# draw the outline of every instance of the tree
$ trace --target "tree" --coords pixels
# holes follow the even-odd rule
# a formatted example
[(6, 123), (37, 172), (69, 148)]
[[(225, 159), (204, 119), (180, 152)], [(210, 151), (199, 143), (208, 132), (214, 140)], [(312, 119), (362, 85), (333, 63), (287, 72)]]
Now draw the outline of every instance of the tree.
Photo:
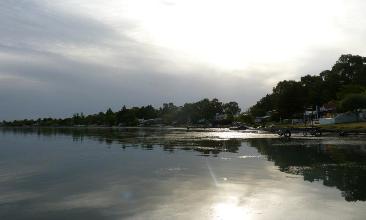
[(116, 120), (117, 124), (120, 124), (128, 126), (134, 126), (138, 124), (136, 113), (136, 109), (132, 108), (133, 109), (127, 109), (126, 106), (123, 106), (121, 110), (116, 113)]
[(366, 90), (366, 88), (362, 86), (358, 85), (350, 84), (352, 85), (347, 85), (343, 86), (337, 94), (337, 98), (341, 100), (345, 98), (347, 96), (351, 94), (355, 94), (364, 93)]
[(352, 94), (350, 95), (349, 95), (342, 100), (340, 104), (342, 110), (345, 111), (354, 111), (354, 110), (366, 108), (366, 95), (364, 94)]
[(269, 111), (273, 110), (274, 106), (274, 95), (272, 94), (267, 94), (267, 95), (259, 100), (254, 106), (250, 107), (249, 111), (251, 115), (256, 116), (263, 116), (265, 115), (267, 111)]
[(159, 109), (159, 117), (161, 117), (162, 118), (164, 123), (169, 124), (173, 123), (173, 121), (177, 120), (177, 117), (179, 108), (172, 103), (164, 103), (162, 108)]
[(105, 124), (109, 126), (112, 126), (116, 124), (116, 117), (114, 113), (111, 109), (112, 108), (108, 108), (108, 109), (105, 114)]
[(245, 113), (240, 114), (237, 118), (237, 120), (243, 123), (249, 124), (253, 124), (254, 123), (254, 119), (253, 116), (249, 115), (251, 114)]
[(231, 115), (231, 116), (239, 114), (241, 110), (237, 102), (228, 102), (230, 103), (225, 103), (223, 106), (224, 113), (227, 114)]
[(141, 108), (135, 107), (134, 108), (136, 111), (136, 115), (138, 118), (145, 119), (152, 119), (157, 117), (157, 112), (153, 106), (151, 105), (147, 105), (149, 106), (142, 106)]
[(292, 116), (293, 114), (298, 113), (303, 111), (305, 106), (305, 89), (302, 87), (301, 82), (291, 81), (286, 81), (286, 80), (278, 83), (276, 87), (273, 90), (275, 108), (279, 113), (279, 115), (283, 118), (293, 117)]
[(300, 81), (302, 86), (304, 89), (305, 97), (306, 97), (304, 101), (305, 101), (304, 106), (311, 106), (313, 107), (322, 105), (325, 102), (324, 97), (322, 94), (323, 86), (323, 81), (321, 76), (315, 76), (307, 75), (303, 77), (302, 76)]
[(332, 68), (332, 72), (340, 76), (342, 81), (344, 84), (355, 83), (361, 83), (361, 85), (366, 85), (365, 66), (366, 59), (363, 57), (355, 55), (348, 54), (346, 55), (342, 55), (338, 60), (334, 66)]

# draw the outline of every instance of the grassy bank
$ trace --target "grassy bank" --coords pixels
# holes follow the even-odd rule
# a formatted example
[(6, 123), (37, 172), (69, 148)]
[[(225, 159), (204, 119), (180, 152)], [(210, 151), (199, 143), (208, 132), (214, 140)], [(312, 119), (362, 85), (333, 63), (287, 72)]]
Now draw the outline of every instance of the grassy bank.
[(325, 125), (317, 125), (322, 129), (332, 131), (353, 131), (362, 132), (366, 132), (366, 122), (356, 122), (354, 123), (345, 123), (341, 124)]
[[(326, 132), (337, 132), (362, 133), (366, 133), (366, 122), (355, 122), (353, 123), (334, 124), (330, 125), (316, 125), (313, 127), (317, 127)], [(299, 124), (295, 125), (289, 124), (274, 124), (274, 128), (279, 129), (301, 129), (299, 130), (306, 128), (311, 127), (311, 125), (307, 125)]]

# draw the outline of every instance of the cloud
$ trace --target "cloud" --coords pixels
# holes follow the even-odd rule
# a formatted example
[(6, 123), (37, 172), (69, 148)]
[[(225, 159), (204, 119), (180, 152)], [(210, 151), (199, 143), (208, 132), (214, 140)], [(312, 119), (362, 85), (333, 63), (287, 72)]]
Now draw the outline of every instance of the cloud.
[[(317, 23), (314, 17), (309, 21), (298, 16), (291, 22), (285, 15), (294, 13), (288, 8), (283, 9), (285, 14), (277, 18), (272, 18), (278, 23), (270, 22), (270, 28), (265, 17), (259, 17), (257, 26), (254, 19), (265, 14), (254, 14), (252, 19), (242, 20), (238, 11), (244, 3), (233, 1), (217, 4), (202, 17), (200, 7), (206, 6), (206, 2), (198, 4), (191, 18), (183, 19), (194, 3), (189, 1), (184, 3), (173, 1), (110, 1), (103, 3), (99, 1), (78, 1), (68, 0), (57, 2), (39, 0), (17, 1), (4, 0), (0, 2), (0, 119), (15, 119), (29, 117), (64, 117), (76, 112), (95, 113), (111, 107), (117, 110), (123, 105), (131, 106), (152, 104), (159, 107), (163, 102), (174, 102), (180, 105), (186, 102), (192, 102), (207, 97), (211, 98), (216, 97), (225, 101), (236, 100), (244, 110), (270, 91), (277, 81), (285, 79), (296, 79), (305, 74), (316, 74), (325, 69), (329, 69), (342, 53), (357, 53), (361, 55), (366, 52), (363, 42), (366, 32), (361, 28), (364, 16), (361, 9), (366, 5), (362, 2), (354, 1), (343, 9), (343, 1), (336, 1), (328, 11), (321, 11), (326, 5), (321, 3), (313, 15), (325, 14)], [(245, 2), (247, 11), (262, 6)], [(322, 26), (311, 27), (307, 24), (322, 24), (327, 31), (311, 32), (318, 30)], [(229, 9), (234, 11), (226, 16), (217, 16), (217, 12), (227, 13)], [(299, 22), (297, 26), (293, 26), (294, 21)], [(266, 9), (272, 17), (274, 13)], [(330, 39), (330, 33), (336, 37)], [(226, 11), (221, 9), (227, 5)], [(304, 7), (311, 7), (304, 3)], [(300, 35), (307, 31), (305, 36)], [(288, 28), (290, 34), (286, 35)], [(298, 11), (299, 7), (293, 9)]]
[(115, 31), (107, 26), (93, 20), (51, 9), (32, 1), (14, 3), (10, 1), (0, 2), (2, 8), (1, 18), (4, 22), (1, 35), (0, 56), (0, 98), (2, 105), (1, 117), (5, 119), (13, 119), (29, 117), (64, 117), (76, 112), (94, 113), (105, 109), (110, 106), (117, 109), (124, 105), (142, 105), (153, 104), (158, 106), (165, 102), (173, 102), (181, 104), (207, 97), (217, 97), (229, 100), (240, 98), (243, 91), (247, 94), (251, 93), (249, 84), (241, 83), (240, 77), (229, 77), (222, 82), (223, 75), (216, 70), (198, 65), (190, 65), (165, 58), (169, 50), (163, 50), (155, 51), (151, 48)]
[(1, 18), (1, 39), (3, 43), (8, 44), (14, 47), (37, 46), (47, 45), (51, 43), (56, 44), (68, 43), (77, 44), (91, 44), (100, 43), (105, 39), (116, 37), (114, 32), (112, 30), (96, 20), (95, 19), (66, 13), (58, 10), (54, 8), (48, 7), (41, 1), (35, 1), (31, 0), (27, 1), (17, 1), (5, 0), (0, 2)]

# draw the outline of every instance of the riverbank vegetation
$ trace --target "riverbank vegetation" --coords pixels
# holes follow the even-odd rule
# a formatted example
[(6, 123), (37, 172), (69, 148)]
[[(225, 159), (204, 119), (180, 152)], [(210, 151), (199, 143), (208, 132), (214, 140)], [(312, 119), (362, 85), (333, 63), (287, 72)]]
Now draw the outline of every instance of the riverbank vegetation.
[(2, 122), (2, 126), (133, 126), (170, 125), (177, 126), (182, 125), (223, 126), (230, 125), (234, 122), (239, 122), (247, 124), (255, 124), (255, 117), (261, 117), (265, 116), (267, 123), (277, 123), (286, 121), (285, 119), (302, 119), (306, 110), (316, 110), (318, 107), (328, 105), (336, 105), (336, 111), (340, 112), (355, 111), (366, 108), (366, 57), (347, 54), (349, 55), (342, 55), (330, 70), (326, 70), (316, 75), (308, 75), (301, 77), (299, 81), (291, 80), (287, 80), (281, 81), (273, 88), (272, 93), (268, 94), (261, 99), (247, 111), (242, 113), (237, 102), (232, 102), (224, 103), (215, 98), (211, 100), (206, 98), (194, 103), (187, 103), (181, 106), (178, 106), (172, 103), (164, 103), (162, 107), (156, 109), (151, 105), (130, 108), (123, 106), (119, 111), (114, 111), (109, 108), (104, 112), (88, 115), (81, 113), (76, 113), (71, 117), (59, 119), (53, 118), (28, 119)]
[(366, 57), (347, 54), (349, 55), (342, 55), (330, 70), (326, 70), (316, 75), (308, 75), (301, 77), (300, 81), (290, 80), (280, 81), (273, 89), (272, 93), (268, 94), (262, 98), (254, 105), (249, 110), (250, 114), (255, 117), (267, 115), (271, 111), (271, 121), (278, 121), (285, 118), (302, 118), (303, 114), (306, 109), (316, 109), (316, 105), (319, 107), (331, 102), (336, 103), (338, 112), (353, 111), (357, 109), (366, 108)]
[(319, 128), (323, 129), (321, 130), (333, 131), (338, 132), (336, 131), (355, 132), (359, 132), (366, 133), (366, 122), (355, 122), (351, 123), (334, 124), (328, 125), (319, 125)]
[(230, 124), (234, 121), (234, 117), (240, 120), (239, 114), (241, 110), (237, 102), (231, 102), (225, 103), (221, 102), (217, 99), (203, 99), (194, 103), (187, 103), (182, 106), (177, 106), (172, 103), (165, 103), (161, 108), (155, 108), (151, 105), (139, 107), (128, 108), (124, 106), (118, 111), (114, 111), (110, 108), (104, 112), (100, 112), (96, 114), (86, 115), (82, 113), (75, 113), (72, 117), (60, 119), (50, 118), (42, 118), (34, 120), (31, 119), (17, 120), (9, 122), (3, 121), (3, 126), (86, 126), (135, 126), (139, 125), (143, 126), (160, 125), (191, 125), (193, 124), (209, 126), (225, 125)]

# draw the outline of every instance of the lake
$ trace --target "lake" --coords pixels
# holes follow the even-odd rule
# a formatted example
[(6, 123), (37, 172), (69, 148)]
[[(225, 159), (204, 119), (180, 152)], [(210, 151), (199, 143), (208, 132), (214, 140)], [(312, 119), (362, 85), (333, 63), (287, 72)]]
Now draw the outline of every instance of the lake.
[(283, 139), (271, 134), (254, 133), (213, 129), (188, 132), (184, 129), (135, 128), (115, 129), (15, 129), (1, 128), (0, 136), (0, 219), (69, 219), (112, 219), (186, 220), (194, 219), (366, 219), (366, 137), (294, 137), (290, 139)]

